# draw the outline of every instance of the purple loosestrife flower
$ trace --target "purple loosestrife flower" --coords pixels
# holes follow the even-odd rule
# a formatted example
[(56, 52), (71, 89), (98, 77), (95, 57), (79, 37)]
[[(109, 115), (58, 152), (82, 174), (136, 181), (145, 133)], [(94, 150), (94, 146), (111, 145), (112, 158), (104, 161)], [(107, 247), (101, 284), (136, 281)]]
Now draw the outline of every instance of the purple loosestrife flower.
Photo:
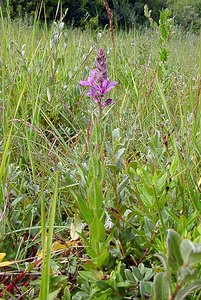
[(99, 109), (101, 109), (109, 105), (114, 102), (111, 98), (106, 99), (108, 100), (103, 100), (104, 96), (119, 82), (110, 82), (108, 79), (108, 74), (107, 67), (106, 58), (104, 50), (100, 48), (97, 55), (96, 64), (96, 69), (92, 70), (90, 75), (87, 80), (88, 81), (79, 81), (80, 85), (89, 87), (89, 91), (86, 95), (91, 97), (94, 103), (98, 105)]
[(97, 81), (101, 84), (105, 79), (106, 81), (108, 76), (107, 67), (106, 56), (104, 50), (101, 48), (100, 48), (97, 54), (96, 64), (97, 68)]

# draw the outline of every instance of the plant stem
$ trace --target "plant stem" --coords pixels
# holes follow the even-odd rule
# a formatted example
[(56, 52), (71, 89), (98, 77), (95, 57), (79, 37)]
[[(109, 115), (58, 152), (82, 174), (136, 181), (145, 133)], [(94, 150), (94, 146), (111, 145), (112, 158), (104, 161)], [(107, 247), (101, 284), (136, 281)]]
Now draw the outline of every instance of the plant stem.
[(56, 209), (56, 206), (58, 194), (58, 184), (59, 180), (58, 171), (57, 169), (56, 174), (55, 185), (50, 214), (49, 224), (48, 237), (47, 244), (46, 255), (44, 258), (44, 262), (42, 276), (41, 287), (40, 294), (40, 298), (38, 299), (43, 300), (48, 299), (49, 295), (49, 289), (50, 275), (51, 255), (51, 250), (53, 237), (54, 225)]
[(156, 192), (155, 187), (153, 184), (154, 195), (156, 202), (159, 216), (163, 232), (164, 236), (166, 236), (166, 229), (163, 221), (162, 214), (160, 208), (159, 201), (158, 203), (158, 198)]

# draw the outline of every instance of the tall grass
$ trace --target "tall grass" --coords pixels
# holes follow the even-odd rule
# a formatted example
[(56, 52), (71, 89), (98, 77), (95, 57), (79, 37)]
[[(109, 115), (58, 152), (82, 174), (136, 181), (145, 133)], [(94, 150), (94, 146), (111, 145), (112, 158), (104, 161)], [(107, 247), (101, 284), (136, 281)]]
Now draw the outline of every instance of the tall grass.
[[(32, 25), (19, 20), (14, 22), (1, 18), (1, 30), (0, 62), (1, 76), (0, 103), (0, 141), (1, 164), (0, 169), (1, 190), (0, 195), (0, 252), (5, 252), (7, 260), (17, 262), (1, 271), (1, 297), (7, 299), (32, 299), (40, 295), (40, 299), (70, 299), (70, 294), (73, 299), (128, 299), (133, 296), (143, 299), (150, 290), (142, 284), (145, 272), (157, 273), (161, 265), (152, 255), (166, 250), (167, 229), (172, 228), (184, 237), (196, 242), (201, 241), (200, 218), (200, 189), (201, 185), (200, 170), (201, 143), (200, 58), (200, 43), (199, 36), (177, 30), (168, 45), (169, 57), (162, 76), (158, 73), (159, 55), (158, 35), (152, 31), (115, 32), (115, 52), (113, 51), (109, 33), (104, 31), (100, 40), (96, 32), (63, 28), (61, 22), (47, 28), (36, 22)], [(90, 208), (88, 202), (90, 191), (90, 166), (92, 158), (90, 150), (93, 145), (93, 121), (95, 110), (93, 104), (79, 85), (79, 79), (86, 79), (94, 65), (97, 50), (100, 46), (106, 50), (110, 77), (118, 81), (119, 85), (112, 94), (117, 104), (105, 110), (102, 122), (100, 162), (102, 170), (100, 184), (102, 196), (100, 223), (105, 224), (105, 240), (98, 244), (94, 242), (99, 250), (105, 245), (109, 254), (106, 261), (94, 257), (90, 245)], [(140, 273), (132, 277), (130, 273), (138, 267)], [(73, 239), (73, 231), (80, 233), (80, 239)], [(196, 292), (188, 299), (198, 299)], [(200, 265), (197, 269), (200, 278)], [(131, 278), (136, 282), (131, 284)]]

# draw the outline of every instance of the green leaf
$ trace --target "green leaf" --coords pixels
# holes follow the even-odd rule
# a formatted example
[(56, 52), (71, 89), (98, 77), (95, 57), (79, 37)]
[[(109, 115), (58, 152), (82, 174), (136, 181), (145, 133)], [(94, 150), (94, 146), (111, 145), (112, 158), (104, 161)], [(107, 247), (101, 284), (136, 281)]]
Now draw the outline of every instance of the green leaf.
[(119, 149), (117, 153), (115, 155), (115, 164), (116, 166), (119, 162), (121, 158), (125, 151), (125, 148), (120, 148), (122, 149)]
[(137, 267), (133, 266), (131, 268), (135, 277), (137, 281), (139, 281), (143, 280), (143, 277), (140, 271)]
[(127, 269), (123, 272), (125, 272), (125, 274), (127, 281), (134, 282), (136, 283), (135, 277), (134, 276), (130, 269)]
[(201, 281), (199, 280), (200, 281), (195, 281), (184, 288), (177, 293), (175, 300), (182, 300), (186, 298), (192, 291), (198, 288), (200, 289), (201, 287)]
[(152, 196), (148, 193), (147, 192), (144, 188), (145, 187), (138, 187), (140, 194), (141, 200), (145, 206), (149, 208), (152, 207), (153, 207), (153, 206), (155, 202), (155, 200), (153, 196)]
[(137, 162), (136, 161), (134, 162), (129, 163), (128, 169), (128, 173), (131, 175), (135, 175), (136, 174), (137, 166)]
[(144, 227), (145, 235), (150, 238), (151, 238), (152, 235), (155, 229), (155, 226), (152, 220), (146, 216), (144, 218)]
[(94, 180), (100, 177), (102, 177), (101, 170), (100, 161), (98, 157), (94, 153), (90, 153), (90, 157), (88, 165), (88, 179), (91, 176)]
[(166, 208), (165, 210), (168, 215), (173, 219), (175, 223), (179, 223), (180, 219), (177, 215), (170, 210)]
[(184, 261), (184, 263), (186, 266), (193, 265), (199, 263), (200, 263), (201, 259), (201, 245), (197, 245), (192, 242), (189, 240), (183, 240), (181, 243), (180, 248), (181, 254)]
[(108, 281), (101, 280), (97, 280), (96, 283), (97, 287), (102, 291), (109, 289), (111, 289), (111, 286), (106, 282)]
[(113, 155), (113, 151), (110, 145), (110, 142), (108, 141), (106, 142), (105, 143), (106, 149), (110, 156), (111, 158)]
[(150, 282), (145, 281), (141, 281), (140, 284), (140, 295), (141, 293), (142, 300), (146, 300), (148, 297), (146, 296), (151, 295), (152, 287), (152, 283)]
[(161, 191), (165, 188), (167, 177), (167, 173), (163, 174), (159, 179), (158, 177), (157, 184), (157, 190)]
[(97, 257), (92, 259), (93, 262), (96, 266), (97, 267), (99, 268), (103, 266), (103, 265), (107, 265), (108, 263), (109, 257), (109, 253), (107, 249), (106, 250), (101, 252), (101, 254)]
[(144, 182), (145, 180), (146, 185), (152, 187), (153, 183), (154, 183), (153, 180), (153, 175), (148, 172), (144, 167), (142, 170), (143, 176)]
[(81, 195), (76, 195), (77, 204), (80, 211), (84, 219), (87, 223), (88, 224), (90, 224), (93, 220), (93, 213), (91, 209), (89, 209)]
[(183, 260), (180, 251), (180, 245), (182, 241), (181, 237), (178, 233), (171, 229), (168, 230), (167, 243), (168, 261), (168, 263), (172, 269), (176, 272), (182, 266), (183, 262)]
[(55, 300), (61, 289), (62, 288), (60, 288), (56, 290), (50, 293), (49, 292), (48, 299), (49, 300)]
[[(107, 167), (108, 168), (113, 172), (116, 172), (117, 169), (116, 165), (112, 164), (108, 164)], [(113, 175), (112, 174), (112, 176), (113, 176)]]
[(178, 168), (179, 164), (179, 160), (177, 156), (175, 156), (169, 169), (169, 171), (171, 176), (175, 175), (176, 172)]
[(136, 286), (134, 284), (134, 282), (129, 281), (125, 280), (127, 281), (123, 281), (116, 284), (118, 286), (116, 287), (123, 288), (128, 288)]
[(79, 274), (85, 281), (86, 279), (86, 282), (96, 282), (97, 278), (95, 272), (96, 271), (87, 272), (89, 271), (80, 271)]
[(62, 300), (70, 300), (71, 298), (69, 287), (67, 287), (69, 286), (65, 287), (63, 295), (61, 299)]
[(119, 264), (117, 268), (116, 277), (116, 281), (117, 283), (121, 283), (124, 282), (124, 279), (122, 275), (121, 276), (121, 271), (120, 267), (121, 269), (121, 264)]
[(151, 280), (152, 276), (153, 278), (154, 273), (152, 269), (150, 268), (146, 268), (145, 271), (146, 269), (144, 277), (144, 281), (148, 281)]
[(105, 229), (103, 221), (99, 219), (96, 216), (91, 224), (89, 224), (90, 234), (90, 240), (93, 240), (93, 242), (102, 243), (104, 241), (105, 237)]
[(63, 63), (64, 59), (60, 57), (58, 57), (56, 61), (56, 67), (55, 65), (56, 68), (61, 64), (59, 63)]
[(118, 193), (120, 193), (126, 186), (128, 182), (128, 176), (125, 176), (122, 182), (118, 185), (117, 190)]
[(165, 25), (163, 23), (159, 25), (161, 25), (161, 34), (164, 39), (165, 39), (169, 36), (168, 35)]
[(153, 300), (168, 300), (169, 298), (169, 288), (167, 282), (167, 278), (166, 273), (162, 272), (157, 274), (156, 275), (154, 279), (153, 286), (154, 297), (153, 295)]
[[(90, 297), (90, 300), (106, 300), (110, 299), (111, 291), (111, 289), (110, 289), (103, 291), (99, 291), (92, 295), (94, 296)], [(81, 299), (85, 299), (87, 298), (83, 298)], [(114, 297), (113, 300), (115, 300)]]
[(102, 206), (103, 202), (102, 193), (102, 187), (101, 187), (99, 182), (94, 178), (90, 183), (89, 185), (88, 192), (88, 198), (90, 210), (91, 209), (95, 211), (93, 212), (100, 216), (102, 214), (101, 211)]
[(192, 241), (197, 244), (201, 244), (201, 235), (198, 236)]
[(165, 255), (166, 254), (160, 253), (153, 256), (157, 257), (159, 260), (160, 260), (167, 275), (168, 279), (170, 279), (169, 274), (169, 269), (167, 259)]
[(185, 282), (186, 285), (189, 282), (191, 282), (197, 279), (196, 276), (196, 274), (195, 270), (193, 270), (187, 266), (182, 266), (179, 270), (177, 277), (177, 281), (180, 282)]

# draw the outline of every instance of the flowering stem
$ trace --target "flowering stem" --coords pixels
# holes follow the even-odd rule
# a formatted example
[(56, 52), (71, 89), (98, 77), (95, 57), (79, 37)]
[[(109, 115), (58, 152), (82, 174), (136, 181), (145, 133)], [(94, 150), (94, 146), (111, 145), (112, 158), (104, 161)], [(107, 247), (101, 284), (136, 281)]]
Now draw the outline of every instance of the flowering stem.
[(104, 98), (107, 93), (111, 91), (118, 82), (113, 81), (112, 83), (108, 78), (108, 74), (106, 56), (105, 51), (101, 48), (100, 48), (97, 55), (96, 64), (96, 69), (92, 70), (90, 75), (87, 80), (81, 80), (79, 84), (85, 87), (89, 87), (89, 91), (86, 95), (92, 98), (92, 100), (97, 106), (99, 110), (99, 115), (103, 108), (108, 106), (115, 102), (110, 98), (109, 98), (105, 100)]

